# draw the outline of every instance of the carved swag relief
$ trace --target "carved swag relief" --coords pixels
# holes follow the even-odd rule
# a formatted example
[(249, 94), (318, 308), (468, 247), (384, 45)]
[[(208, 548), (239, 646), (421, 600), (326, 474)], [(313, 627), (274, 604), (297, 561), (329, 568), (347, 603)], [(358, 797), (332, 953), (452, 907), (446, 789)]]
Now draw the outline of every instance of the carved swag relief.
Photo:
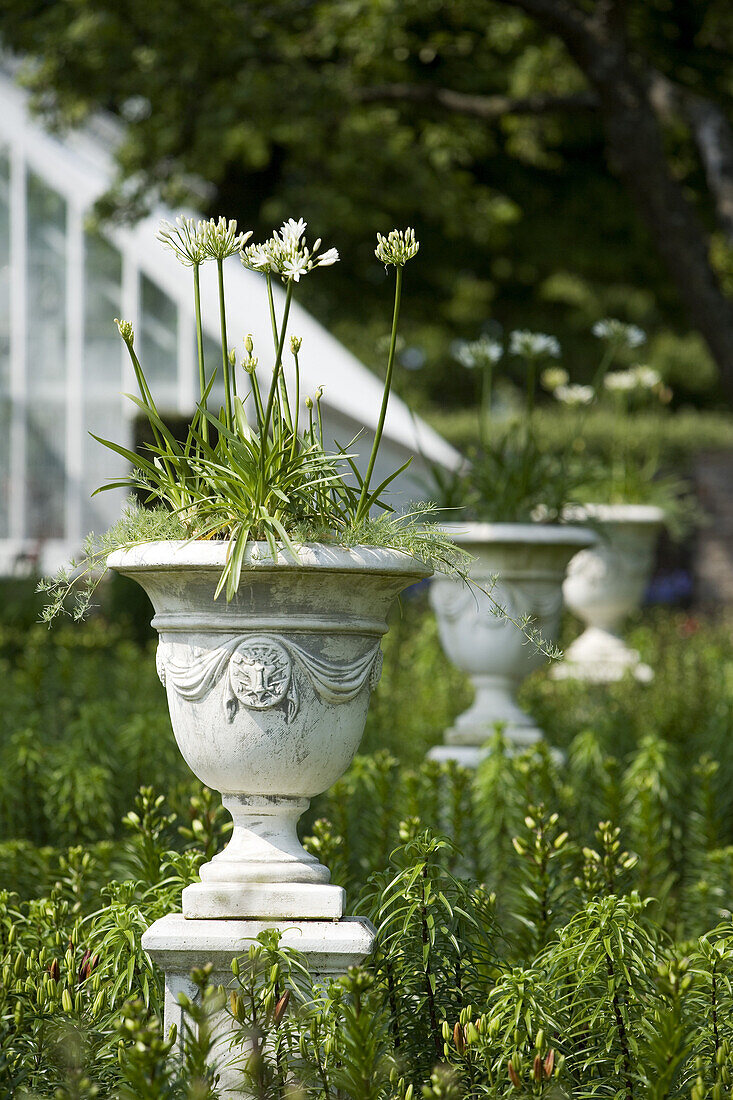
[(287, 722), (292, 722), (298, 712), (300, 702), (295, 667), (300, 668), (309, 678), (316, 692), (324, 702), (339, 704), (352, 701), (367, 683), (372, 690), (380, 680), (382, 665), (382, 655), (378, 640), (365, 655), (351, 662), (333, 662), (315, 656), (293, 641), (278, 635), (251, 635), (237, 637), (211, 650), (194, 647), (190, 650), (191, 660), (186, 662), (174, 659), (170, 644), (160, 641), (155, 664), (162, 683), (173, 687), (181, 698), (189, 702), (202, 701), (219, 682), (223, 685), (223, 704), (228, 721), (232, 722), (241, 706), (256, 710), (264, 710), (283, 704)]

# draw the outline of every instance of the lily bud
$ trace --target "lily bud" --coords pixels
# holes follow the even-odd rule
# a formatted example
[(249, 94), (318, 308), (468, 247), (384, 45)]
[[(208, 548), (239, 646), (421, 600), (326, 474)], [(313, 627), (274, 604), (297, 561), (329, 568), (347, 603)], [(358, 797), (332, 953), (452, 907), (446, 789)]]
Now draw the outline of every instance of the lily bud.
[(453, 1032), (453, 1037), (454, 1043), (459, 1054), (463, 1055), (466, 1046), (465, 1041), (464, 1031), (460, 1022), (456, 1022)]
[(543, 1066), (545, 1077), (550, 1078), (554, 1067), (555, 1057), (555, 1051), (551, 1048), (546, 1055)]
[(508, 1074), (510, 1081), (514, 1087), (518, 1089), (522, 1087), (521, 1085), (521, 1081), (515, 1069), (511, 1062), (510, 1062), (508, 1066)]
[(275, 1026), (278, 1027), (282, 1021), (290, 999), (290, 990), (285, 990), (285, 991), (276, 1003), (273, 1015), (273, 1021)]

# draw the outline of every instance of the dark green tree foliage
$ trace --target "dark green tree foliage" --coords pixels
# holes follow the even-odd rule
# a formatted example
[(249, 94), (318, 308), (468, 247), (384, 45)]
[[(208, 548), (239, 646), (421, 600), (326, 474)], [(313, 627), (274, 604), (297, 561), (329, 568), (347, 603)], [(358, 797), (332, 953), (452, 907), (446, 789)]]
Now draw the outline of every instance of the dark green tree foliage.
[[(731, 284), (725, 155), (730, 107), (730, 25), (725, 0), (635, 0), (626, 4), (572, 4), (562, 0), (418, 0), (256, 4), (198, 0), (187, 3), (93, 0), (83, 5), (10, 0), (4, 5), (4, 44), (30, 57), (24, 73), (45, 116), (55, 123), (77, 123), (96, 107), (116, 113), (129, 127), (118, 153), (120, 179), (102, 210), (138, 216), (159, 192), (175, 206), (190, 199), (260, 230), (296, 211), (346, 256), (337, 283), (309, 289), (309, 305), (371, 363), (384, 328), (376, 301), (381, 292), (363, 242), (387, 224), (419, 224), (423, 262), (404, 303), (410, 339), (427, 357), (421, 387), (442, 404), (472, 400), (471, 377), (449, 366), (448, 346), (452, 336), (472, 336), (480, 324), (543, 328), (561, 334), (576, 376), (589, 356), (585, 332), (592, 321), (609, 312), (660, 330), (649, 355), (679, 390), (695, 394), (714, 380), (715, 367), (693, 325), (706, 321), (681, 279), (698, 259), (706, 287), (714, 294), (715, 277), (708, 268), (705, 230), (713, 231), (712, 253), (719, 277)], [(658, 163), (632, 177), (614, 147), (605, 94), (567, 33), (563, 15), (593, 21), (602, 54), (639, 77), (630, 135), (642, 134), (641, 113), (663, 131)], [(664, 253), (665, 238), (649, 225), (649, 203), (638, 187), (680, 183), (704, 229), (693, 230), (687, 266)], [(718, 332), (726, 330), (726, 302), (719, 299)], [(685, 249), (680, 230), (666, 235)], [(680, 295), (691, 316), (679, 315)], [(706, 144), (711, 125), (719, 137)]]

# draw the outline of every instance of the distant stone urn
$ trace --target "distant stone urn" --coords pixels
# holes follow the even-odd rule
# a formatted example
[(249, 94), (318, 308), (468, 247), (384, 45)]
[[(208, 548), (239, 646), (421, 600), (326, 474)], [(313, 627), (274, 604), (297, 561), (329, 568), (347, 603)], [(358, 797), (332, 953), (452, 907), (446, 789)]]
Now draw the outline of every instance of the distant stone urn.
[(582, 550), (571, 561), (563, 588), (566, 605), (586, 626), (585, 631), (568, 647), (565, 660), (556, 666), (553, 674), (558, 678), (574, 678), (597, 683), (614, 682), (629, 673), (643, 682), (653, 678), (653, 669), (640, 661), (640, 655), (622, 639), (621, 630), (627, 617), (639, 608), (653, 568), (655, 544), (664, 519), (663, 511), (653, 505), (591, 504), (573, 510), (572, 517), (593, 522), (599, 533), (598, 541), (593, 547)]
[(344, 890), (330, 884), (330, 871), (302, 847), (295, 828), (310, 799), (330, 787), (348, 769), (362, 737), (371, 691), (381, 677), (380, 641), (387, 629), (386, 617), (399, 592), (431, 574), (429, 567), (401, 552), (360, 546), (350, 550), (314, 544), (301, 547), (298, 561), (285, 551), (274, 562), (265, 543), (249, 547), (236, 596), (229, 602), (213, 595), (226, 558), (227, 543), (211, 541), (160, 541), (112, 553), (109, 566), (141, 583), (156, 610), (153, 623), (159, 634), (156, 668), (165, 687), (175, 738), (188, 766), (203, 783), (221, 793), (235, 825), (228, 846), (200, 869), (201, 881), (183, 890), (183, 918), (339, 919), (343, 913)]
[[(448, 658), (470, 676), (476, 695), (473, 703), (445, 734), (444, 744), (431, 749), (430, 757), (439, 760), (451, 759), (468, 766), (476, 766), (486, 751), (485, 745), (500, 724), (509, 743), (519, 750), (543, 737), (535, 721), (517, 704), (516, 693), (524, 678), (546, 660), (516, 624), (527, 615), (544, 640), (552, 643), (557, 636), (562, 608), (562, 586), (567, 564), (578, 551), (592, 545), (596, 536), (584, 528), (567, 525), (469, 523), (445, 527), (451, 537), (474, 557), (469, 572), (478, 589), (438, 574), (431, 583), (430, 597), (437, 619), (441, 643)], [(495, 604), (500, 605), (515, 622), (496, 616)]]

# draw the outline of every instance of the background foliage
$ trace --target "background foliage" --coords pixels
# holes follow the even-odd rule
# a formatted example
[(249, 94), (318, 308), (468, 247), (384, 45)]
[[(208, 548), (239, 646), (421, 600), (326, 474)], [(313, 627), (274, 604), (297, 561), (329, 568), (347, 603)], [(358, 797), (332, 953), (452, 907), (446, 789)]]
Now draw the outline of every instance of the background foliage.
[[(561, 40), (522, 10), (543, 5), (472, 0), (313, 1), (283, 0), (267, 6), (198, 0), (188, 3), (92, 0), (76, 5), (9, 0), (4, 9), (3, 42), (26, 59), (23, 71), (45, 118), (57, 125), (76, 124), (98, 107), (115, 114), (126, 127), (118, 155), (120, 178), (101, 213), (136, 218), (160, 194), (174, 206), (192, 200), (208, 213), (223, 213), (260, 234), (292, 213), (306, 217), (317, 234), (337, 245), (344, 259), (336, 277), (305, 288), (307, 305), (367, 362), (378, 368), (385, 327), (379, 308), (381, 277), (370, 262), (372, 233), (393, 224), (415, 224), (422, 243), (420, 268), (406, 294), (403, 366), (424, 368), (397, 383), (413, 399), (451, 405), (472, 401), (471, 381), (451, 363), (451, 342), (479, 331), (531, 327), (559, 333), (572, 375), (582, 381), (593, 352), (587, 332), (598, 317), (615, 314), (655, 332), (647, 355), (683, 400), (716, 401), (716, 368), (702, 338), (693, 330), (629, 192), (609, 168), (602, 119), (590, 106), (587, 80)], [(721, 0), (636, 0), (622, 6), (629, 57), (690, 94), (708, 96), (724, 125), (731, 97), (730, 18)], [(683, 116), (665, 120), (664, 139), (669, 175), (678, 181), (711, 239), (712, 262), (725, 287), (730, 285), (729, 241), (713, 217), (714, 203), (694, 136)], [(489, 97), (491, 112), (454, 111), (440, 97), (445, 88), (458, 97)]]

